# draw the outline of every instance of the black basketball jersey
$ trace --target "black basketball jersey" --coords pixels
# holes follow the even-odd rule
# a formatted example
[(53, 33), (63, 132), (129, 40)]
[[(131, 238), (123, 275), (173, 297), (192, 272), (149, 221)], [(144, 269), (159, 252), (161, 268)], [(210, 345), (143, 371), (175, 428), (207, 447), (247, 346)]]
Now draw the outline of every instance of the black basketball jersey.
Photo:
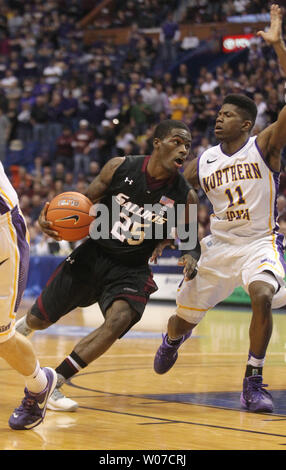
[(164, 239), (170, 237), (170, 228), (176, 226), (177, 208), (178, 204), (185, 205), (187, 200), (187, 196), (191, 187), (180, 173), (174, 173), (162, 186), (152, 187), (148, 185), (146, 169), (150, 156), (128, 156), (115, 172), (107, 192), (104, 198), (99, 202), (106, 208), (104, 222), (109, 215), (108, 234), (96, 239), (95, 243), (99, 245), (105, 253), (123, 264), (133, 266), (147, 263), (156, 245)]

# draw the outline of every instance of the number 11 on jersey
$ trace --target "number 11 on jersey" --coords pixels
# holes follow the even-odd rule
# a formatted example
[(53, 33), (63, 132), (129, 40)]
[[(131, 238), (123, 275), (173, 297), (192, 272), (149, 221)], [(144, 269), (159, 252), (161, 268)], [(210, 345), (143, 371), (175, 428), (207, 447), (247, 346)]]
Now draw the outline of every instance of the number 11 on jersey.
[[(238, 199), (237, 204), (245, 204), (246, 202), (244, 198), (243, 199), (243, 194), (240, 186), (236, 186), (235, 190), (238, 194)], [(230, 189), (226, 189), (225, 192), (229, 199), (229, 203), (228, 208), (233, 207), (235, 204), (233, 195)]]

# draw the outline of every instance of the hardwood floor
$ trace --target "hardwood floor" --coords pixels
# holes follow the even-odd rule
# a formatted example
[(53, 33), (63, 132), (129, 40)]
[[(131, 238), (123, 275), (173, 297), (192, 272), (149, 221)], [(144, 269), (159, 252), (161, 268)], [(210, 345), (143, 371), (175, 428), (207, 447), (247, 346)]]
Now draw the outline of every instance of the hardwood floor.
[[(248, 349), (248, 329), (251, 313), (247, 310), (240, 310), (230, 306), (211, 311), (196, 329), (193, 335), (180, 349), (177, 363), (167, 374), (160, 376), (153, 371), (153, 360), (168, 318), (174, 311), (174, 304), (152, 301), (147, 307), (142, 321), (125, 337), (115, 343), (105, 354), (74, 377), (62, 388), (65, 394), (79, 403), (78, 411), (71, 413), (48, 411), (44, 422), (32, 431), (12, 431), (8, 425), (9, 416), (23, 397), (23, 379), (0, 359), (1, 410), (0, 415), (0, 450), (7, 450), (170, 450), (284, 450), (286, 443), (285, 335), (286, 331), (285, 312), (281, 310), (274, 313), (274, 329), (264, 369), (264, 379), (274, 397), (275, 409), (273, 414), (258, 414), (242, 411), (239, 401)], [(45, 331), (35, 333), (31, 339), (42, 365), (57, 366), (72, 350), (74, 345), (79, 339), (101, 323), (102, 319), (97, 305), (83, 310), (78, 309)], [(24, 300), (19, 317), (23, 314), (29, 304), (29, 300)]]

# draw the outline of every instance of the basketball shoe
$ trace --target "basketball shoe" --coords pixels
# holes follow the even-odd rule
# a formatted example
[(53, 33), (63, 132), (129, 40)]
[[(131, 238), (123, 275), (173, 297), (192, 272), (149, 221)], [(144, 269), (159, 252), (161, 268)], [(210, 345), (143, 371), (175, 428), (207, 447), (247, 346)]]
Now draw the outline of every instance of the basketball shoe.
[(20, 406), (14, 410), (9, 419), (9, 426), (15, 430), (29, 430), (40, 424), (43, 420), (46, 414), (47, 402), (55, 387), (57, 382), (57, 373), (52, 369), (44, 366), (43, 371), (45, 372), (47, 379), (47, 387), (41, 392), (36, 394), (29, 392), (27, 388), (24, 389), (25, 396)]
[(61, 392), (59, 387), (56, 387), (48, 400), (47, 405), (48, 410), (59, 411), (71, 412), (75, 411), (78, 407), (78, 403), (68, 398)]
[(274, 408), (273, 401), (272, 397), (270, 393), (263, 388), (268, 386), (262, 383), (263, 379), (261, 375), (255, 375), (253, 376), (245, 377), (243, 383), (243, 390), (241, 394), (240, 401), (243, 407), (244, 408), (254, 412), (272, 412)]
[(158, 349), (154, 359), (154, 368), (155, 372), (159, 374), (163, 374), (169, 371), (176, 361), (178, 357), (178, 349), (182, 344), (185, 341), (191, 336), (191, 332), (189, 332), (181, 338), (181, 340), (177, 344), (173, 345), (169, 344), (167, 340), (168, 334), (162, 335), (163, 340), (162, 343)]

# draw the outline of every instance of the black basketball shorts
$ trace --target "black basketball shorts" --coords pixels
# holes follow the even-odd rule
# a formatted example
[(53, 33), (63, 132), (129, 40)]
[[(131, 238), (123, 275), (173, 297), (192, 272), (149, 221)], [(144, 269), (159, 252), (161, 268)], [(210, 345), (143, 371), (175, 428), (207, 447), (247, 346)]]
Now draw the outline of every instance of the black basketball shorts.
[(83, 244), (71, 253), (58, 267), (54, 272), (41, 293), (31, 308), (31, 313), (40, 319), (53, 323), (57, 322), (60, 318), (78, 307), (86, 307), (98, 302), (104, 317), (107, 310), (114, 301), (121, 299), (127, 301), (133, 310), (137, 313), (137, 317), (130, 327), (140, 320), (150, 295), (158, 289), (148, 265), (136, 267), (130, 267), (122, 265), (103, 254), (100, 249), (89, 252)]

